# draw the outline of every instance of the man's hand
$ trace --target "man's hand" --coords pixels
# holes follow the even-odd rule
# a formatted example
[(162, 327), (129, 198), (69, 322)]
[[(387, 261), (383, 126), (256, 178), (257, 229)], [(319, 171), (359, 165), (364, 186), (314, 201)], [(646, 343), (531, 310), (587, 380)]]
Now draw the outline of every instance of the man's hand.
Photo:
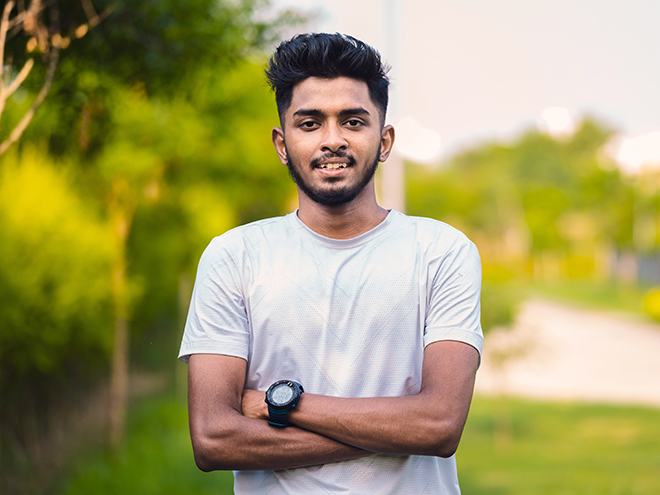
[(256, 390), (244, 389), (242, 396), (242, 400), (241, 404), (242, 408), (242, 414), (246, 417), (256, 419), (269, 420), (269, 414), (267, 405), (265, 401), (265, 392), (258, 391)]

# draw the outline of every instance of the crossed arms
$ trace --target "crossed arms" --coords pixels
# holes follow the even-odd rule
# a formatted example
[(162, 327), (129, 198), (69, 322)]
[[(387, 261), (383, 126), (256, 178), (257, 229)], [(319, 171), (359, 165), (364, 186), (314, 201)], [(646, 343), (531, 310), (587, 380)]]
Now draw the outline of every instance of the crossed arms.
[(458, 445), (468, 413), (479, 358), (476, 349), (465, 343), (454, 341), (440, 341), (428, 345), (424, 352), (421, 389), (417, 395), (379, 398), (341, 398), (303, 393), (297, 407), (290, 412), (288, 418), (294, 427), (279, 428), (268, 425), (264, 391), (244, 390), (247, 361), (236, 357), (211, 354), (193, 354), (189, 361), (189, 421), (195, 460), (200, 470), (275, 470), (315, 465), (352, 459), (376, 453), (403, 455), (431, 455), (445, 457), (452, 456)]

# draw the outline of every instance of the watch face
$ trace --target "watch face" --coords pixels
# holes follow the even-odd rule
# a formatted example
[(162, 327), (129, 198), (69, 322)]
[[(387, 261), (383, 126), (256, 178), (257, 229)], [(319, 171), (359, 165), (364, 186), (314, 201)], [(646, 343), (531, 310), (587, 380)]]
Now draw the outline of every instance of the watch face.
[(270, 401), (275, 405), (284, 405), (288, 402), (293, 398), (294, 394), (292, 387), (285, 383), (276, 386), (271, 392)]

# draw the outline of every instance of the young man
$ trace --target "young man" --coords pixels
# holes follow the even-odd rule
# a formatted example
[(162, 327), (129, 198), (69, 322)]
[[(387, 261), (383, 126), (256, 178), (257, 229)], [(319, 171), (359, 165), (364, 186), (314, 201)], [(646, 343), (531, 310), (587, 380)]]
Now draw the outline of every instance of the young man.
[(482, 341), (480, 322), (480, 260), (475, 246), (460, 232), (436, 220), (410, 217), (380, 208), (375, 199), (374, 174), (379, 162), (385, 162), (394, 142), (394, 128), (384, 125), (389, 83), (378, 53), (360, 41), (345, 35), (309, 34), (282, 43), (272, 57), (266, 74), (276, 94), (281, 125), (271, 136), (280, 160), (286, 166), (298, 186), (299, 209), (287, 216), (260, 221), (231, 230), (211, 242), (201, 259), (179, 358), (189, 362), (189, 416), (196, 463), (202, 471), (234, 469), (236, 494), (459, 494), (454, 454), (467, 417)]

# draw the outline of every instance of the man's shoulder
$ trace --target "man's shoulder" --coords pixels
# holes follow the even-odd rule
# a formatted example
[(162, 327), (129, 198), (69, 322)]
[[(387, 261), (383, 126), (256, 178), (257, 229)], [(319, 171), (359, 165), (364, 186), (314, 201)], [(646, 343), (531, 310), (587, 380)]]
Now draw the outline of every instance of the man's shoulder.
[(269, 248), (269, 246), (276, 246), (280, 243), (278, 239), (286, 238), (289, 222), (286, 216), (281, 216), (256, 221), (233, 228), (212, 239), (206, 248), (200, 261), (200, 265), (214, 265), (218, 263), (224, 263), (234, 259), (235, 264), (240, 264), (248, 259), (252, 255)]
[(401, 225), (413, 232), (419, 242), (426, 244), (433, 245), (439, 243), (445, 245), (473, 245), (473, 242), (460, 230), (442, 221), (428, 217), (412, 216), (399, 213), (400, 217)]
[(287, 216), (278, 216), (255, 221), (235, 227), (217, 236), (211, 241), (210, 246), (231, 246), (238, 247), (246, 244), (251, 245), (262, 240), (266, 240), (270, 239), (274, 236), (280, 235), (287, 230), (288, 221)]

